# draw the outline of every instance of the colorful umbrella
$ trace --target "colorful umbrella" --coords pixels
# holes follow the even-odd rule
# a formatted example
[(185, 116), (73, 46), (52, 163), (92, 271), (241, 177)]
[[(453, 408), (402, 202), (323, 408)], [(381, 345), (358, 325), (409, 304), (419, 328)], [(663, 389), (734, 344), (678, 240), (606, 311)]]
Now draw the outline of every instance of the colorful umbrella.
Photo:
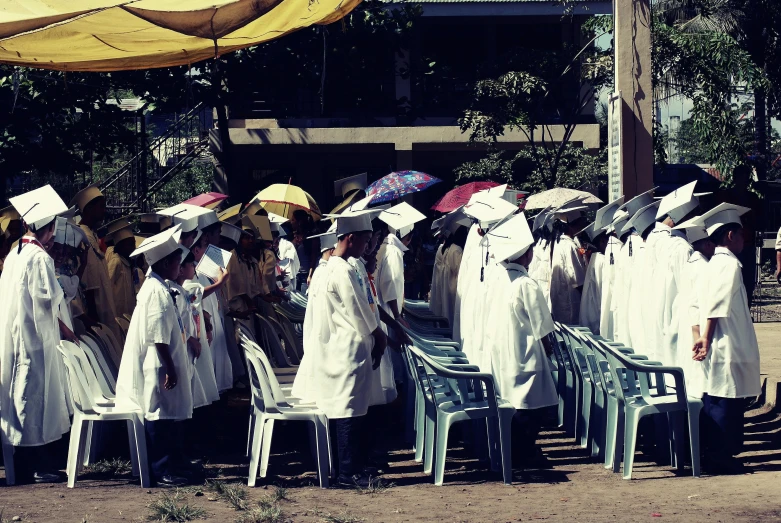
[(367, 196), (372, 196), (371, 203), (378, 203), (391, 201), (400, 198), (405, 195), (421, 191), (441, 181), (442, 180), (421, 172), (408, 170), (406, 171), (393, 172), (376, 181), (369, 186), (366, 191)]
[(432, 210), (444, 213), (448, 213), (466, 204), (474, 193), (500, 185), (490, 181), (480, 181), (478, 182), (472, 182), (456, 187), (447, 193), (431, 207)]
[(228, 196), (217, 192), (207, 192), (184, 201), (183, 203), (206, 208), (212, 208), (224, 200), (228, 198)]
[(292, 217), (294, 211), (300, 209), (305, 211), (312, 216), (313, 220), (319, 220), (322, 214), (317, 204), (311, 195), (299, 187), (291, 184), (273, 184), (258, 193), (254, 199), (269, 213), (273, 213), (288, 219)]

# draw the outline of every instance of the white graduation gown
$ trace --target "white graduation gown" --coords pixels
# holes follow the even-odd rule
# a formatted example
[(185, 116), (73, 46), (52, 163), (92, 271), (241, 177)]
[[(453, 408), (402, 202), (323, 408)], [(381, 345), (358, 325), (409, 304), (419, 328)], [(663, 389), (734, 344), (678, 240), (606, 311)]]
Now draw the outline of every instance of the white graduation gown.
[(186, 340), (193, 338), (199, 339), (198, 331), (193, 317), (189, 294), (185, 289), (174, 281), (166, 280), (169, 287), (178, 293), (175, 298), (176, 308), (184, 328), (185, 338), (185, 348), (187, 355), (188, 370), (192, 392), (193, 408), (202, 407), (212, 402), (207, 399), (205, 390), (201, 383), (199, 374), (196, 369), (196, 364), (197, 358), (192, 354), (187, 346)]
[[(285, 266), (284, 272), (289, 280), (294, 281), (300, 268), (300, 261), (294, 244), (286, 239), (280, 237), (278, 251), (279, 255), (280, 265)], [(290, 261), (286, 264), (282, 262), (286, 259)]]
[(493, 375), (499, 396), (518, 409), (535, 409), (558, 404), (558, 395), (552, 377), (548, 359), (541, 340), (554, 330), (553, 322), (544, 297), (538, 285), (520, 264), (503, 263), (493, 266), (487, 285), (491, 299), (487, 301), (487, 315), (492, 321), (491, 326), (485, 330), (484, 345), (490, 354), (490, 371)]
[(708, 318), (718, 318), (717, 323), (708, 355), (704, 361), (707, 382), (705, 392), (711, 396), (729, 398), (756, 397), (761, 393), (760, 374), (760, 357), (757, 340), (748, 306), (747, 295), (741, 272), (741, 265), (736, 256), (725, 247), (717, 247), (714, 255), (709, 262), (706, 274), (707, 290), (702, 302), (700, 325), (704, 326)]
[(40, 446), (60, 439), (70, 426), (63, 382), (65, 378), (61, 356), (57, 350), (60, 339), (58, 319), (59, 307), (65, 298), (56, 276), (53, 260), (37, 242), (24, 244), (20, 253), (15, 246), (5, 260), (0, 283), (2, 302), (0, 309), (0, 427), (5, 442), (15, 446)]
[[(380, 305), (391, 317), (395, 317), (388, 304), (392, 300), (396, 300), (398, 310), (401, 314), (404, 303), (404, 264), (403, 257), (408, 248), (393, 234), (389, 234), (383, 241), (384, 249), (380, 250), (381, 256), (377, 260), (377, 265), (374, 276), (375, 287), (377, 292)], [(395, 375), (401, 377), (405, 376), (405, 363), (400, 354), (394, 351), (385, 351), (392, 362)], [(389, 333), (393, 339), (394, 333)]]
[[(658, 245), (659, 256), (657, 274), (663, 284), (659, 286), (654, 296), (656, 301), (657, 313), (655, 317), (657, 333), (660, 333), (658, 348), (658, 360), (665, 365), (678, 366), (680, 361), (677, 354), (678, 350), (678, 337), (682, 312), (680, 290), (682, 284), (684, 269), (693, 251), (683, 232), (679, 230), (672, 230), (669, 237), (662, 237)], [(672, 376), (668, 376), (666, 380), (672, 380)]]
[[(223, 392), (233, 387), (233, 378), (232, 365), (229, 354), (223, 315), (224, 312), (220, 306), (219, 299), (216, 292), (202, 300), (202, 309), (208, 313), (211, 317), (211, 323), (213, 327), (213, 336), (211, 348), (215, 377), (219, 392)], [(195, 280), (205, 288), (212, 285), (214, 282), (204, 275), (196, 273)]]
[(448, 319), (449, 325), (453, 325), (455, 314), (455, 300), (457, 289), (458, 276), (463, 255), (463, 250), (459, 245), (451, 244), (444, 256), (443, 268), (440, 279), (441, 298), (442, 306), (442, 316)]
[(637, 292), (633, 292), (633, 302), (636, 306), (642, 318), (639, 323), (642, 334), (642, 353), (648, 356), (652, 360), (657, 361), (662, 351), (663, 334), (660, 330), (662, 311), (663, 290), (665, 278), (662, 273), (666, 268), (660, 260), (664, 255), (661, 248), (669, 238), (671, 229), (662, 223), (656, 222), (654, 230), (646, 237), (644, 253), (640, 270), (634, 273), (632, 285), (637, 287)]
[(614, 278), (613, 290), (610, 303), (610, 308), (613, 319), (613, 340), (620, 342), (629, 347), (633, 347), (628, 327), (629, 303), (629, 291), (631, 284), (631, 276), (637, 270), (639, 257), (637, 255), (637, 249), (643, 246), (643, 239), (635, 233), (631, 233), (627, 238), (626, 242), (621, 246), (615, 259)]
[(311, 324), (312, 334), (305, 337), (305, 343), (314, 341), (318, 346), (314, 351), (320, 355), (314, 369), (316, 392), (316, 404), (328, 418), (338, 419), (365, 415), (370, 404), (370, 392), (372, 384), (372, 366), (371, 353), (374, 343), (373, 333), (378, 327), (375, 314), (370, 308), (366, 295), (361, 288), (358, 274), (348, 262), (340, 257), (335, 256), (330, 258), (323, 272), (323, 289), (309, 298), (307, 314), (312, 314)]
[(316, 314), (311, 304), (323, 300), (317, 296), (324, 292), (328, 262), (320, 259), (316, 268), (313, 273), (308, 292), (308, 300), (303, 327), (303, 339), (304, 353), (295, 377), (291, 392), (292, 396), (298, 398), (305, 403), (313, 403), (317, 400), (318, 388), (316, 381), (317, 371), (322, 354), (322, 348), (319, 342), (319, 334), (315, 328), (314, 321)]
[(696, 341), (692, 334), (692, 326), (700, 326), (700, 300), (707, 290), (706, 276), (708, 267), (708, 260), (699, 252), (693, 251), (683, 270), (681, 284), (679, 288), (679, 307), (678, 311), (679, 323), (677, 342), (677, 361), (674, 365), (683, 368), (685, 378), (687, 395), (693, 397), (701, 398), (703, 394), (705, 385), (705, 376), (704, 363), (692, 360), (693, 353), (692, 349)]
[(550, 309), (550, 295), (551, 273), (552, 269), (551, 264), (551, 254), (550, 243), (544, 238), (539, 238), (534, 246), (533, 258), (529, 266), (528, 273), (537, 283), (546, 300)]
[(553, 253), (551, 275), (551, 296), (552, 314), (555, 320), (565, 324), (578, 324), (581, 298), (581, 292), (578, 288), (584, 285), (586, 269), (585, 261), (578, 251), (578, 246), (575, 240), (567, 235), (562, 234), (554, 246)]
[[(370, 406), (387, 404), (396, 399), (398, 393), (396, 388), (392, 355), (393, 348), (387, 347), (382, 357), (380, 366), (372, 372), (372, 381)], [(373, 283), (370, 279), (365, 267), (365, 262), (361, 259), (349, 258), (348, 262), (355, 269), (359, 276), (359, 280), (362, 290), (366, 293), (370, 308), (375, 314), (376, 321), (387, 335), (388, 328), (381, 322), (378, 301), (378, 296)]]
[(643, 279), (636, 276), (643, 272), (644, 262), (646, 252), (645, 243), (639, 235), (631, 237), (632, 259), (630, 263), (631, 272), (625, 274), (626, 285), (625, 289), (626, 293), (620, 310), (625, 314), (625, 325), (621, 325), (621, 342), (628, 347), (633, 348), (638, 354), (647, 354), (647, 340), (645, 336), (645, 323), (641, 303), (648, 298)]
[(460, 343), (464, 352), (464, 333), (468, 334), (473, 323), (472, 314), (474, 304), (464, 300), (464, 296), (468, 293), (469, 287), (479, 282), (482, 251), (480, 244), (479, 224), (473, 224), (468, 233), (458, 274), (452, 331), (453, 340)]
[(605, 256), (601, 253), (595, 252), (591, 255), (585, 277), (579, 312), (579, 324), (589, 328), (593, 334), (600, 334), (601, 304), (602, 300), (603, 278), (603, 271)]
[[(179, 318), (177, 309), (169, 288), (159, 276), (152, 272), (142, 286), (137, 297), (137, 304), (130, 323), (119, 370), (116, 388), (116, 404), (118, 408), (141, 408), (146, 419), (151, 421), (164, 419), (181, 420), (192, 417), (193, 403), (190, 369), (183, 325)], [(166, 370), (156, 347), (156, 343), (167, 344), (178, 378), (178, 384), (171, 390), (165, 390)]]
[(201, 344), (201, 352), (200, 356), (195, 363), (195, 369), (206, 399), (210, 403), (214, 402), (219, 400), (219, 393), (216, 380), (212, 355), (212, 348), (209, 346), (202, 306), (204, 287), (196, 281), (192, 280), (185, 280), (183, 287), (187, 292), (190, 303), (194, 329)]
[(441, 277), (444, 267), (444, 243), (438, 246), (435, 256), (434, 267), (432, 273), (432, 278), (429, 296), (429, 309), (436, 315), (444, 317), (442, 306), (442, 302), (444, 294), (444, 290), (441, 284)]
[(615, 317), (612, 308), (613, 295), (616, 276), (617, 261), (621, 249), (623, 245), (619, 239), (614, 236), (609, 236), (608, 243), (605, 251), (602, 272), (602, 292), (600, 308), (600, 324), (599, 331), (601, 336), (610, 340), (615, 340)]

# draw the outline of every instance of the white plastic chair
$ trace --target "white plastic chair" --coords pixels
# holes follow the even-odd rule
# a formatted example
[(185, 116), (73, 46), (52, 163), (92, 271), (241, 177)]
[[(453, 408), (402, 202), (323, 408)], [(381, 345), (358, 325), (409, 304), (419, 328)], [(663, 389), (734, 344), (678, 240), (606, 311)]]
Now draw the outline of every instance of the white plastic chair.
[(313, 406), (290, 405), (279, 391), (274, 391), (270, 384), (269, 373), (262, 362), (259, 353), (246, 345), (246, 340), (242, 339), (249, 370), (254, 412), (253, 435), (249, 471), (248, 486), (255, 487), (259, 467), (259, 477), (266, 477), (275, 420), (294, 421), (305, 421), (314, 423), (317, 449), (318, 475), (321, 488), (328, 488), (331, 471), (331, 449), (327, 418), (322, 411)]
[(90, 422), (103, 421), (126, 421), (129, 441), (133, 475), (140, 475), (141, 487), (146, 488), (150, 487), (143, 414), (140, 409), (118, 409), (114, 407), (102, 407), (94, 403), (90, 392), (89, 375), (83, 372), (80, 362), (74, 355), (79, 348), (66, 341), (62, 341), (58, 347), (64, 361), (73, 404), (74, 415), (71, 431), (67, 465), (68, 487), (73, 488), (83, 463), (84, 453), (88, 443), (88, 430)]

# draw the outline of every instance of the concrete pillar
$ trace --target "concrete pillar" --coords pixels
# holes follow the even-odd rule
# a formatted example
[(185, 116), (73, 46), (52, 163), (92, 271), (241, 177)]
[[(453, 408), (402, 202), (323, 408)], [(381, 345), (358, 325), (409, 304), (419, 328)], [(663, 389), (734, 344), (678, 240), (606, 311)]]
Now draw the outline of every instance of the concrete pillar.
[(395, 171), (408, 170), (414, 170), (413, 161), (413, 151), (410, 149), (396, 149), (396, 164)]
[(650, 0), (614, 0), (614, 20), (615, 74), (616, 90), (622, 93), (623, 104), (621, 140), (622, 156), (622, 185), (623, 193), (627, 199), (653, 188), (653, 115), (651, 66), (651, 17)]

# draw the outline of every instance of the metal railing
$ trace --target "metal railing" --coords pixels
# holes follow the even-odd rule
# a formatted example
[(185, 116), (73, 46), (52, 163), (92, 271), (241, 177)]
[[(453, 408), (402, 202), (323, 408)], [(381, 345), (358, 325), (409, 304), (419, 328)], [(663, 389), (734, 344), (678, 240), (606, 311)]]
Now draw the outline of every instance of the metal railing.
[[(161, 135), (154, 138), (150, 143), (141, 145), (139, 152), (98, 185), (106, 197), (107, 211), (108, 216), (119, 216), (131, 213), (149, 212), (149, 199), (173, 177), (206, 152), (208, 148), (208, 133), (211, 126), (210, 109), (198, 103), (193, 109), (177, 118)], [(141, 136), (147, 136), (144, 130)]]

